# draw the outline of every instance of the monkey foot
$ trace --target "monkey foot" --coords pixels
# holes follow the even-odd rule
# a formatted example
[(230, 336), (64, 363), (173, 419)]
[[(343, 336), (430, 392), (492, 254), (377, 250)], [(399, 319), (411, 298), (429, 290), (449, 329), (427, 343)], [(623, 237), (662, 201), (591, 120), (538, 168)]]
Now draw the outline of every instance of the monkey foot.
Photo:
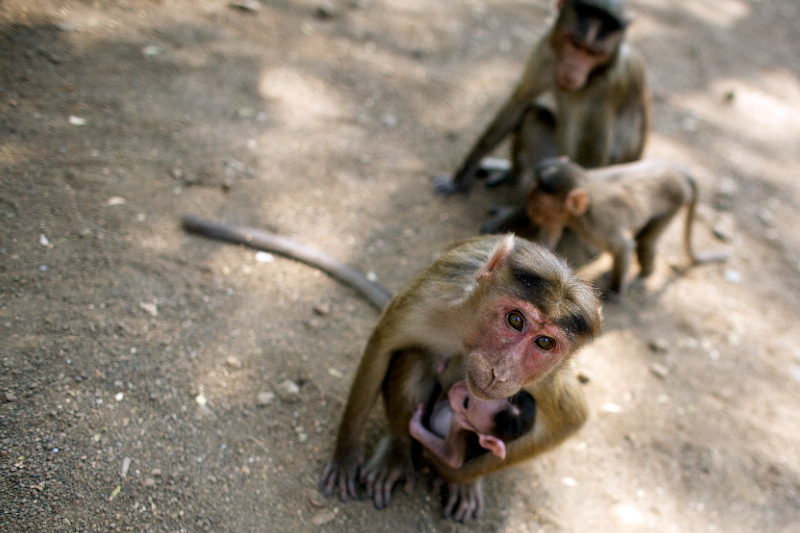
[(478, 519), (482, 514), (484, 506), (484, 501), (482, 489), (482, 480), (480, 479), (470, 484), (466, 484), (450, 483), (440, 477), (434, 481), (434, 491), (441, 493), (443, 488), (446, 488), (447, 498), (443, 512), (443, 517), (450, 517), (459, 522), (463, 522), (469, 519)]
[(415, 472), (410, 454), (410, 447), (406, 439), (395, 437), (385, 437), (379, 445), (375, 454), (361, 473), (361, 479), (366, 485), (368, 497), (374, 501), (376, 508), (381, 509), (385, 508), (391, 502), (391, 495), (394, 485), (401, 481), (405, 481), (405, 489), (408, 494), (413, 491), (415, 484)]
[(355, 500), (359, 500), (356, 488), (356, 481), (358, 477), (359, 468), (363, 462), (363, 457), (360, 453), (355, 453), (345, 460), (333, 460), (325, 465), (322, 476), (319, 483), (319, 490), (326, 498), (330, 498), (336, 490), (338, 491), (341, 501), (346, 502), (351, 499)]
[(495, 234), (518, 230), (531, 224), (524, 210), (508, 206), (496, 206), (489, 210), (491, 216), (481, 227), (480, 233), (484, 235), (489, 234)]
[(456, 193), (466, 193), (469, 189), (459, 185), (451, 175), (445, 174), (434, 176), (433, 181), (433, 187), (436, 194), (443, 196), (447, 196)]

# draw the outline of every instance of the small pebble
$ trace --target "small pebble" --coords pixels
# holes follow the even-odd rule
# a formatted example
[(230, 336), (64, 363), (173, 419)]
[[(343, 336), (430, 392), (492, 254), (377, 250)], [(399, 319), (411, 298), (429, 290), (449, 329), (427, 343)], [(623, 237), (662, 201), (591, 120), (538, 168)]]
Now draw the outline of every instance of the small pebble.
[(285, 380), (276, 387), (276, 391), (281, 400), (289, 402), (295, 401), (299, 400), (299, 386), (291, 380)]
[(129, 470), (129, 468), (131, 464), (131, 458), (127, 457), (124, 457), (122, 465), (121, 474), (124, 478), (126, 476)]
[(263, 251), (258, 251), (260, 252), (256, 252), (255, 257), (256, 261), (260, 263), (269, 263), (274, 262), (274, 255)]
[(325, 510), (327, 511), (322, 511), (316, 515), (312, 519), (312, 523), (317, 526), (321, 526), (335, 520), (335, 514), (329, 510)]
[(326, 503), (326, 499), (318, 490), (314, 489), (308, 489), (307, 492), (308, 499), (310, 504), (315, 507), (324, 507)]
[(149, 488), (155, 487), (156, 483), (155, 479), (151, 477), (147, 477), (144, 481), (144, 486), (147, 487), (151, 487)]
[(226, 364), (230, 367), (240, 369), (238, 368), (242, 368), (243, 364), (242, 363), (239, 359), (234, 356), (228, 356), (226, 360)]
[(668, 350), (668, 344), (666, 340), (660, 338), (658, 339), (653, 339), (648, 342), (648, 347), (652, 352), (659, 353), (666, 353)]
[(650, 364), (650, 370), (654, 375), (660, 379), (665, 379), (669, 374), (669, 369), (662, 365), (657, 363)]
[(260, 11), (262, 5), (256, 0), (236, 0), (229, 3), (231, 7), (254, 13)]
[(740, 283), (743, 278), (742, 274), (739, 271), (728, 269), (724, 273), (724, 279), (731, 283)]
[(257, 406), (265, 406), (270, 404), (275, 398), (275, 394), (271, 392), (260, 392), (257, 397)]

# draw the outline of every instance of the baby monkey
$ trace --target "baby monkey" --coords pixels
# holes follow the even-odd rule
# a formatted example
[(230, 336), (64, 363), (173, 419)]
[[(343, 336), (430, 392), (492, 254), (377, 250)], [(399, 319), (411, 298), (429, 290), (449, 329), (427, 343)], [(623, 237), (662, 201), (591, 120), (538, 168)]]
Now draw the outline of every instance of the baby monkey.
[(547, 159), (537, 166), (534, 184), (527, 195), (527, 213), (532, 222), (540, 226), (539, 240), (550, 249), (555, 248), (564, 228), (569, 227), (583, 240), (601, 250), (611, 252), (613, 259), (610, 290), (612, 299), (625, 294), (632, 253), (636, 252), (642, 279), (651, 274), (654, 267), (655, 249), (657, 240), (682, 207), (687, 207), (684, 234), (684, 248), (693, 265), (729, 259), (729, 254), (723, 253), (700, 256), (693, 251), (691, 236), (697, 197), (697, 187), (693, 178), (685, 171), (668, 163), (648, 160), (587, 170), (565, 158)]
[(506, 448), (505, 444), (528, 432), (534, 425), (536, 406), (534, 399), (527, 391), (523, 390), (508, 398), (485, 401), (480, 400), (471, 395), (464, 380), (460, 380), (454, 384), (446, 394), (440, 394), (432, 408), (427, 428), (424, 424), (424, 405), (421, 403), (409, 424), (409, 430), (412, 437), (417, 440), (439, 460), (450, 468), (460, 469), (469, 455), (471, 434), (477, 436), (480, 447), (490, 451), (502, 460), (506, 458)]

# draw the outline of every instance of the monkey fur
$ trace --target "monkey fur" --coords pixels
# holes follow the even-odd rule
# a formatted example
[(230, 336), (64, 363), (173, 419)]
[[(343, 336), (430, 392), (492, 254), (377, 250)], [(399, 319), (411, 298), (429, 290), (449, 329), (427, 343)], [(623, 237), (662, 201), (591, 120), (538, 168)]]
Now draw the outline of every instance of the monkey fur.
[[(574, 276), (566, 264), (540, 245), (510, 235), (477, 237), (455, 244), (387, 303), (364, 351), (355, 375), (338, 432), (332, 460), (325, 465), (319, 488), (327, 497), (336, 492), (343, 501), (357, 498), (356, 483), (365, 482), (368, 495), (379, 509), (389, 504), (393, 487), (402, 479), (411, 488), (415, 475), (409, 423), (418, 405), (429, 400), (438, 382), (446, 391), (457, 381), (465, 379), (471, 395), (483, 399), (508, 398), (524, 387), (535, 399), (538, 418), (532, 430), (508, 444), (505, 461), (489, 453), (470, 458), (458, 470), (431, 460), (449, 494), (444, 513), (458, 520), (479, 517), (483, 507), (481, 477), (531, 458), (561, 443), (583, 425), (589, 413), (583, 393), (568, 359), (599, 332), (601, 315), (598, 297), (589, 284)], [(359, 290), (377, 308), (388, 292), (354, 270), (322, 254), (268, 232), (217, 223), (191, 216), (183, 218), (183, 225), (189, 231), (291, 257), (316, 266)], [(388, 422), (387, 433), (365, 466), (361, 439), (370, 412), (379, 394), (383, 394)]]
[[(523, 198), (537, 164), (547, 158), (564, 155), (588, 169), (640, 159), (644, 150), (650, 119), (650, 100), (643, 58), (625, 42), (625, 32), (629, 22), (620, 0), (559, 0), (558, 17), (550, 30), (535, 47), (528, 60), (521, 80), (501, 109), (476, 142), (454, 174), (437, 176), (434, 180), (434, 191), (443, 195), (459, 192), (468, 192), (480, 171), (488, 171), (490, 175), (502, 175), (519, 190), (519, 205), (502, 209), (482, 227), (482, 233), (499, 233), (526, 224)], [(508, 135), (512, 135), (510, 172), (492, 158), (486, 158)]]
[(534, 183), (527, 196), (527, 213), (529, 218), (540, 226), (540, 241), (551, 250), (555, 247), (564, 228), (570, 228), (584, 241), (598, 249), (610, 252), (613, 258), (610, 290), (613, 297), (620, 297), (626, 292), (632, 254), (636, 253), (640, 268), (640, 277), (648, 277), (653, 271), (657, 240), (682, 207), (687, 209), (683, 237), (684, 248), (693, 265), (729, 259), (727, 253), (699, 256), (693, 249), (691, 239), (698, 193), (695, 181), (685, 170), (666, 162), (650, 160), (587, 170), (563, 157), (542, 162), (537, 168)]

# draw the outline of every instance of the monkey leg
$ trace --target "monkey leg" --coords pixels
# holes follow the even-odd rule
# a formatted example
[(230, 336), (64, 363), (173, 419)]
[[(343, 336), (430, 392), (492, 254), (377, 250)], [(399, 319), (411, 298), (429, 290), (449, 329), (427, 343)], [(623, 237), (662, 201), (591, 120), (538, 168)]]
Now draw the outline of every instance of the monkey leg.
[(382, 386), (388, 423), (388, 434), (382, 439), (366, 466), (362, 468), (360, 479), (366, 486), (368, 496), (379, 510), (390, 504), (392, 490), (398, 482), (405, 481), (406, 492), (412, 491), (415, 483), (415, 471), (412, 453), (412, 441), (409, 431), (409, 423), (418, 405), (429, 401), (436, 387), (436, 376), (430, 369), (431, 356), (427, 351), (411, 349), (403, 351), (394, 355)]
[(636, 253), (640, 268), (639, 277), (644, 278), (649, 276), (654, 271), (654, 265), (656, 244), (658, 239), (677, 212), (677, 210), (673, 210), (665, 214), (660, 215), (650, 220), (638, 233), (635, 238), (636, 242)]
[(479, 167), (478, 177), (486, 177), (486, 187), (495, 187), (511, 181), (511, 172), (512, 166), (509, 160), (500, 158), (488, 157), (482, 160)]
[(514, 135), (511, 150), (511, 157), (512, 167), (510, 173), (510, 181), (519, 184), (521, 193), (527, 192), (538, 164), (545, 159), (559, 156), (555, 114), (545, 105), (537, 102), (526, 111)]
[(630, 269), (631, 257), (635, 247), (635, 242), (633, 238), (626, 238), (620, 242), (615, 243), (612, 252), (613, 260), (613, 264), (611, 276), (610, 291), (608, 298), (613, 301), (618, 299), (626, 293), (628, 281), (627, 277)]
[(524, 208), (507, 206), (493, 208), (491, 212), (492, 216), (481, 226), (480, 234), (484, 235), (489, 234), (495, 234), (511, 232), (517, 232), (530, 226), (530, 222)]

